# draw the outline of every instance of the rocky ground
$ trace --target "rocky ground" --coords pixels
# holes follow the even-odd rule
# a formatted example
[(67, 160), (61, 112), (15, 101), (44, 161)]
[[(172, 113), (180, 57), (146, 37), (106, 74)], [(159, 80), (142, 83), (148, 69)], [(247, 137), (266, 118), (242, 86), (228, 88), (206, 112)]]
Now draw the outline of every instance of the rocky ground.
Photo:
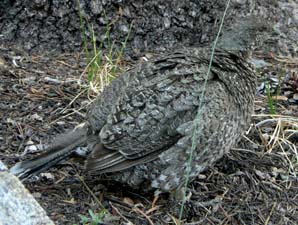
[[(240, 143), (219, 162), (200, 175), (188, 187), (192, 193), (186, 205), (183, 220), (183, 224), (290, 224), (298, 224), (298, 152), (297, 148), (298, 138), (298, 56), (297, 47), (298, 31), (297, 4), (293, 1), (282, 1), (280, 8), (280, 18), (276, 20), (275, 35), (265, 43), (265, 47), (254, 52), (254, 63), (259, 74), (253, 121), (248, 131), (244, 134)], [(38, 53), (30, 55), (12, 45), (3, 42), (0, 47), (0, 114), (1, 118), (0, 131), (0, 159), (9, 166), (21, 160), (33, 157), (56, 135), (84, 120), (85, 109), (94, 96), (88, 89), (86, 75), (83, 73), (86, 67), (86, 62), (81, 53), (59, 54)], [(76, 160), (71, 160), (62, 165), (26, 182), (26, 186), (57, 224), (79, 224), (81, 220), (80, 215), (90, 216), (88, 211), (92, 210), (104, 220), (103, 224), (180, 224), (178, 220), (180, 206), (167, 195), (162, 195), (154, 206), (153, 201), (153, 193), (148, 193), (109, 183), (101, 183), (91, 180), (84, 180), (80, 175), (82, 171), (82, 164)], [(124, 67), (131, 67), (135, 62), (122, 61)], [(78, 84), (80, 77), (83, 82)]]

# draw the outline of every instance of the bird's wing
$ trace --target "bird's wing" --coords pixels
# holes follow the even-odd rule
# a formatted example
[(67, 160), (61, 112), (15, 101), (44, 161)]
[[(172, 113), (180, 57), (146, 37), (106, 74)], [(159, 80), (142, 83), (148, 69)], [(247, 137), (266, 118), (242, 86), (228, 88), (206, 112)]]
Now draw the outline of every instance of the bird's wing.
[[(167, 55), (140, 65), (129, 71), (130, 75), (130, 80), (122, 94), (112, 108), (105, 125), (101, 130), (100, 135), (102, 148), (95, 148), (87, 161), (87, 170), (90, 171), (94, 170), (98, 173), (114, 171), (129, 167), (139, 163), (147, 162), (156, 158), (160, 152), (167, 150), (170, 146), (174, 145), (181, 136), (177, 130), (180, 125), (193, 120), (198, 108), (202, 88), (208, 68), (208, 58), (203, 58), (206, 52), (198, 53), (183, 51)], [(216, 79), (215, 74), (211, 73), (207, 80), (212, 80)]]

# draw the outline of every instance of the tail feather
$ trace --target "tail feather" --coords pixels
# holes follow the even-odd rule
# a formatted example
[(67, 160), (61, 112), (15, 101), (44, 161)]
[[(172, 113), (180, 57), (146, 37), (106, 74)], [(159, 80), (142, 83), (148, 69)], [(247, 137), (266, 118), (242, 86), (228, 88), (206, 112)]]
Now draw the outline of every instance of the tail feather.
[(157, 158), (159, 154), (164, 150), (162, 149), (158, 150), (154, 152), (150, 152), (150, 154), (138, 158), (132, 159), (128, 159), (123, 156), (120, 152), (111, 150), (112, 149), (107, 149), (101, 144), (97, 144), (93, 149), (91, 153), (87, 159), (85, 166), (85, 170), (87, 174), (96, 175), (121, 171), (137, 165), (149, 162)]
[(71, 131), (65, 134), (60, 135), (60, 136), (53, 140), (52, 145), (42, 154), (31, 160), (26, 161), (18, 163), (10, 169), (11, 173), (17, 176), (21, 179), (24, 180), (34, 175), (36, 175), (46, 170), (67, 158), (73, 153), (76, 147), (86, 144), (87, 140), (87, 135), (88, 127), (86, 123), (84, 123), (79, 125)]

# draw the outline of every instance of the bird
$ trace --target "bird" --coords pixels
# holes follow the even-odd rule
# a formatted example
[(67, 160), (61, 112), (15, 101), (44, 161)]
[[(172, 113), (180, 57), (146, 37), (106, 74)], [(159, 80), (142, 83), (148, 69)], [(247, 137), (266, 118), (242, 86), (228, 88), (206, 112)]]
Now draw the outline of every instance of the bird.
[(184, 48), (170, 51), (152, 58), (147, 61), (137, 65), (120, 75), (111, 82), (95, 100), (87, 112), (86, 121), (68, 132), (57, 137), (46, 151), (35, 158), (18, 163), (11, 168), (10, 172), (24, 179), (44, 171), (60, 162), (69, 158), (74, 152), (76, 147), (87, 145), (90, 152), (85, 161), (85, 176), (104, 176), (134, 188), (142, 186), (162, 192), (168, 192), (181, 188), (186, 182), (186, 172), (191, 180), (226, 154), (237, 142), (251, 121), (257, 76), (252, 66), (247, 59), (252, 45), (264, 31), (267, 25), (251, 19), (240, 21), (223, 33), (215, 51), (210, 69), (209, 67), (212, 45)]

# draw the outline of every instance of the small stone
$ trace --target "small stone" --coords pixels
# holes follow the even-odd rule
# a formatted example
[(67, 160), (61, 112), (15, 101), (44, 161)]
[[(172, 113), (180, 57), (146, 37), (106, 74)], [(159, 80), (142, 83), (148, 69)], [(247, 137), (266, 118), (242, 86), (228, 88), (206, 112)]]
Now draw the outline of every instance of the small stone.
[(41, 121), (44, 119), (36, 113), (32, 115), (31, 118), (31, 119)]
[(32, 193), (32, 196), (35, 198), (41, 198), (41, 196), (42, 196), (40, 192), (36, 192)]
[(269, 141), (270, 137), (267, 133), (263, 133), (265, 134), (262, 134), (262, 136), (265, 141)]
[(129, 31), (129, 27), (125, 25), (121, 25), (120, 28), (121, 31), (125, 33), (128, 33)]
[(6, 60), (1, 57), (0, 58), (0, 68), (6, 66), (7, 64)]
[(133, 200), (131, 198), (125, 197), (123, 198), (123, 202), (131, 206), (135, 205)]
[(49, 180), (54, 180), (54, 175), (51, 173), (41, 173), (40, 176), (45, 178)]
[(36, 77), (32, 76), (31, 77), (27, 77), (22, 79), (23, 82), (27, 84), (32, 84), (36, 81)]
[(61, 126), (66, 124), (65, 123), (64, 121), (63, 121), (57, 121), (56, 123)]
[(207, 178), (207, 176), (203, 174), (199, 174), (198, 177), (198, 179), (202, 179), (203, 180)]
[(167, 17), (165, 17), (164, 20), (164, 25), (166, 29), (170, 27), (171, 23), (170, 19)]
[(291, 91), (285, 91), (284, 94), (285, 96), (289, 98), (289, 97), (293, 96), (293, 92)]
[(1, 161), (0, 162), (0, 171), (4, 171), (8, 169), (7, 168), (5, 164)]
[(7, 118), (7, 123), (14, 125), (16, 124), (16, 121), (10, 118)]
[(27, 146), (33, 145), (35, 143), (31, 140), (28, 140), (26, 143)]
[(288, 101), (289, 103), (294, 104), (298, 102), (292, 98), (289, 98)]
[(255, 172), (258, 177), (263, 180), (270, 179), (270, 175), (263, 172), (259, 170), (255, 170)]
[(37, 151), (38, 150), (36, 145), (30, 145), (25, 147), (25, 152), (27, 152), (32, 153)]
[(296, 93), (293, 95), (293, 99), (296, 101), (298, 101), (298, 93)]

